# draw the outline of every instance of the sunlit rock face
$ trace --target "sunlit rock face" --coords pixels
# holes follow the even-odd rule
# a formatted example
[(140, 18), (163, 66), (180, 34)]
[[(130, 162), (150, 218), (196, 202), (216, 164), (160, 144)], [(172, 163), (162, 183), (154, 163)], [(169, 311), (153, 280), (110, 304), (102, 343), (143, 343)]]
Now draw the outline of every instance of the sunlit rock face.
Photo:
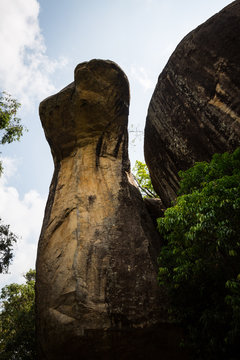
[(185, 170), (197, 161), (209, 160), (214, 153), (218, 152), (231, 151), (240, 145), (240, 35), (240, 1), (235, 1), (186, 36), (177, 47), (160, 76), (149, 106), (145, 132), (145, 154), (146, 162), (149, 168), (154, 187), (165, 206), (169, 206), (176, 196), (179, 184), (178, 170)]
[(131, 178), (128, 154), (128, 136), (127, 131), (129, 100), (129, 87), (127, 77), (116, 64), (110, 61), (94, 60), (77, 65), (74, 82), (56, 94), (44, 100), (40, 105), (40, 118), (53, 155), (55, 167), (38, 248), (36, 294), (37, 316), (37, 332), (39, 359), (128, 359), (149, 353), (150, 348), (158, 335), (152, 336), (154, 326), (166, 320), (166, 301), (164, 295), (160, 293), (157, 283), (157, 256), (159, 252), (160, 242), (157, 233), (140, 195)]

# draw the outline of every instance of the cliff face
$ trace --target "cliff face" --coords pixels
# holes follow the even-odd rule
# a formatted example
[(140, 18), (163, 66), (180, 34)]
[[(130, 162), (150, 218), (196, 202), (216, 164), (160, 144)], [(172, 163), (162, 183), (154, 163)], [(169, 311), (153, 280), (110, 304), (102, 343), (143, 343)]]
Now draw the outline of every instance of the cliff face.
[[(164, 296), (159, 293), (157, 282), (157, 265), (156, 261), (159, 250), (159, 238), (152, 221), (147, 212), (138, 189), (133, 184), (129, 168), (127, 124), (128, 120), (129, 90), (127, 78), (118, 66), (110, 61), (94, 60), (77, 65), (74, 82), (55, 95), (48, 98), (40, 104), (40, 115), (43, 127), (54, 158), (55, 170), (51, 186), (38, 248), (36, 292), (37, 318), (37, 337), (39, 345), (39, 359), (96, 359), (129, 358), (117, 354), (119, 346), (126, 349), (126, 342), (130, 335), (130, 330), (142, 333), (142, 329), (149, 329), (165, 319)], [(120, 338), (113, 347), (113, 342), (116, 336)], [(136, 344), (130, 359), (138, 348)], [(147, 351), (147, 346), (139, 352)], [(110, 351), (116, 351), (115, 355)]]
[(145, 130), (145, 156), (155, 190), (159, 195), (165, 206), (169, 206), (175, 198), (179, 183), (178, 172), (191, 166), (197, 161), (209, 160), (214, 153), (218, 152), (231, 151), (240, 145), (240, 36), (240, 1), (235, 1), (185, 37), (175, 50), (160, 76), (149, 106)]

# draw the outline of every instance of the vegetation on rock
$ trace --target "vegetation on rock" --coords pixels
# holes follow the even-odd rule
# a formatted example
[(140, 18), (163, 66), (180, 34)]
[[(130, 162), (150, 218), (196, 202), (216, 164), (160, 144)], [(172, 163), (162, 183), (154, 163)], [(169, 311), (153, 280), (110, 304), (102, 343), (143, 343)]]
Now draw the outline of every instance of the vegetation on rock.
[(25, 275), (26, 283), (21, 285), (13, 283), (4, 287), (1, 291), (0, 299), (1, 303), (0, 322), (0, 356), (1, 360), (36, 360), (35, 329), (35, 307), (34, 303), (35, 295), (35, 270), (31, 270)]
[(168, 291), (170, 303), (170, 316), (171, 320), (182, 324), (187, 331), (185, 344), (193, 350), (196, 359), (237, 359), (240, 352), (239, 338), (240, 334), (240, 197), (240, 149), (237, 149), (233, 154), (225, 153), (221, 155), (215, 154), (210, 162), (197, 163), (192, 168), (179, 174), (181, 179), (180, 193), (175, 206), (167, 209), (164, 217), (158, 219), (158, 228), (163, 237), (164, 244), (159, 259), (159, 285)]

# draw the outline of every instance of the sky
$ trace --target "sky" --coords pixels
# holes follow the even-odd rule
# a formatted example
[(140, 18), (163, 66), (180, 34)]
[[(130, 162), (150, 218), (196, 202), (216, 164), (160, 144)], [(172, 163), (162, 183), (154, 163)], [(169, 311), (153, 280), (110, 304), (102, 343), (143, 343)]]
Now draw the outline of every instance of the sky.
[(7, 91), (22, 104), (18, 115), (27, 129), (21, 141), (0, 147), (1, 157), (4, 167), (4, 172), (0, 179), (0, 217), (5, 224), (10, 224), (10, 229), (20, 237), (14, 249), (14, 258), (8, 274), (0, 274), (0, 287), (13, 282), (24, 282), (23, 275), (31, 268), (35, 268), (37, 245), (42, 223), (45, 205), (53, 172), (53, 163), (51, 154), (42, 129), (38, 113), (39, 102), (57, 92), (73, 81), (73, 72), (77, 64), (95, 58), (112, 60), (121, 67), (129, 79), (131, 96), (129, 120), (129, 150), (132, 167), (137, 159), (143, 161), (143, 133), (148, 106), (159, 75), (176, 47), (183, 37), (210, 17), (232, 2), (227, 0), (204, 0), (198, 1), (180, 0), (0, 0), (0, 47), (1, 51), (0, 66), (0, 91)]

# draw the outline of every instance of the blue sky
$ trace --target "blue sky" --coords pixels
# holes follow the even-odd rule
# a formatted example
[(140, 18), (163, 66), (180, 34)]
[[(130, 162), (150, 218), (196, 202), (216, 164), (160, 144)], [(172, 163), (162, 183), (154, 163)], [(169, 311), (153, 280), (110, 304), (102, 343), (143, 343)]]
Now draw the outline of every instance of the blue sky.
[(195, 2), (191, 0), (30, 0), (0, 0), (1, 21), (0, 26), (0, 45), (1, 49), (0, 72), (0, 90), (6, 90), (20, 101), (22, 105), (19, 115), (29, 130), (24, 136), (21, 142), (3, 146), (0, 149), (4, 164), (4, 174), (0, 180), (0, 217), (21, 237), (15, 249), (15, 257), (9, 275), (0, 275), (0, 286), (13, 281), (22, 281), (22, 274), (35, 265), (36, 248), (42, 221), (43, 213), (53, 170), (52, 158), (38, 116), (38, 106), (40, 101), (64, 87), (73, 81), (73, 72), (76, 64), (95, 58), (114, 60), (126, 73), (130, 82), (131, 100), (129, 122), (129, 130), (139, 130), (137, 137), (135, 132), (130, 132), (130, 158), (133, 166), (136, 159), (143, 160), (143, 131), (149, 102), (160, 73), (174, 49), (185, 35), (231, 2), (227, 0), (204, 0)]

